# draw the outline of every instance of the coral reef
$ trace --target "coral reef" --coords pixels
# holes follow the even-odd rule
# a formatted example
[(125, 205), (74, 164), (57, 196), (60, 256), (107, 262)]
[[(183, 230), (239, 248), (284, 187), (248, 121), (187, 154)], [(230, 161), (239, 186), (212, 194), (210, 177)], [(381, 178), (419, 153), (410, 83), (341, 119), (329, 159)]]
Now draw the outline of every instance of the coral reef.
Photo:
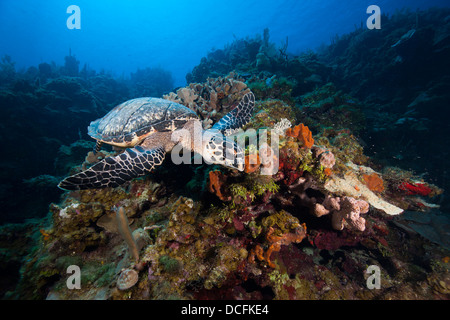
[(209, 78), (203, 83), (192, 83), (186, 87), (178, 89), (176, 93), (172, 92), (163, 96), (163, 98), (185, 105), (196, 112), (202, 120), (204, 129), (209, 128), (212, 124), (216, 122), (232, 109), (238, 103), (242, 96), (249, 92), (246, 84), (240, 80), (238, 76), (233, 72), (224, 77)]
[(268, 248), (265, 253), (260, 245), (258, 245), (250, 252), (249, 259), (250, 264), (255, 262), (255, 256), (261, 261), (266, 261), (270, 268), (274, 268), (276, 267), (275, 263), (271, 259), (272, 253), (281, 251), (281, 245), (288, 245), (292, 243), (300, 243), (306, 236), (306, 228), (303, 224), (302, 226), (295, 227), (294, 232), (284, 234), (280, 236), (274, 235), (275, 230), (273, 227), (269, 227), (266, 235), (266, 239), (269, 243)]
[(65, 75), (72, 77), (74, 77), (78, 76), (79, 72), (79, 67), (80, 61), (78, 61), (75, 57), (71, 55), (71, 52), (69, 52), (69, 56), (66, 56), (65, 58), (65, 62), (63, 71)]
[(288, 123), (291, 124), (296, 122), (296, 117), (292, 107), (285, 102), (277, 99), (272, 99), (270, 98), (262, 101), (257, 101), (255, 105), (255, 114), (253, 118), (244, 128), (260, 129), (264, 129), (271, 128), (275, 129), (277, 133), (283, 135), (285, 134), (285, 130), (281, 130), (282, 128), (286, 129), (291, 126), (286, 124)]
[(223, 201), (226, 201), (231, 199), (229, 195), (227, 195), (228, 192), (223, 188), (226, 188), (225, 182), (226, 184), (227, 177), (223, 175), (221, 171), (217, 170), (215, 171), (211, 171), (209, 172), (209, 176), (208, 191), (217, 195), (218, 198)]
[(134, 72), (130, 73), (130, 87), (132, 92), (131, 96), (136, 97), (161, 97), (165, 93), (173, 89), (174, 85), (174, 81), (171, 72), (160, 67), (156, 67), (150, 68), (139, 69)]
[[(380, 264), (386, 275), (393, 272), (402, 279), (414, 276), (411, 272), (400, 267), (403, 263), (410, 263), (421, 254), (411, 249), (424, 238), (415, 238), (416, 242), (406, 249), (390, 245), (402, 237), (403, 232), (427, 234), (409, 219), (409, 226), (400, 222), (392, 226), (385, 218), (403, 211), (396, 205), (411, 205), (420, 193), (402, 189), (406, 182), (418, 186), (414, 176), (400, 170), (378, 173), (369, 167), (348, 162), (345, 152), (332, 143), (338, 139), (329, 140), (320, 135), (313, 138), (311, 131), (301, 124), (290, 128), (284, 117), (267, 128), (279, 127), (288, 132), (280, 136), (278, 156), (268, 144), (248, 153), (247, 170), (241, 173), (226, 169), (198, 167), (193, 178), (196, 183), (202, 182), (206, 187), (197, 189), (200, 193), (198, 200), (176, 195), (174, 191), (167, 192), (172, 177), (179, 175), (178, 171), (162, 167), (164, 181), (155, 182), (157, 175), (135, 180), (124, 188), (70, 192), (65, 194), (60, 204), (51, 206), (51, 225), (40, 229), (39, 245), (23, 268), (23, 279), (16, 288), (18, 293), (25, 289), (23, 281), (37, 281), (39, 285), (29, 298), (68, 299), (209, 299), (213, 298), (338, 299), (358, 299), (387, 298), (394, 293), (387, 290), (375, 294), (364, 286), (364, 265)], [(86, 271), (76, 298), (63, 284), (66, 278), (59, 276), (69, 264), (82, 264)], [(421, 297), (445, 294), (446, 289), (439, 285), (449, 271), (441, 263), (429, 277), (428, 288)], [(273, 174), (263, 175), (257, 170), (275, 163), (277, 168)], [(374, 175), (383, 182), (384, 190), (373, 190), (377, 184), (366, 178)], [(279, 109), (266, 109), (268, 118), (277, 119)], [(447, 253), (437, 247), (433, 254), (435, 262)], [(413, 288), (405, 286), (402, 296), (409, 295)], [(427, 183), (428, 188), (437, 194), (440, 190)], [(343, 290), (342, 281), (351, 286)], [(248, 290), (249, 282), (257, 289)], [(304, 147), (307, 141), (315, 143)], [(305, 139), (299, 132), (306, 132)]]
[(245, 167), (244, 171), (247, 173), (252, 173), (256, 171), (260, 167), (261, 163), (260, 158), (258, 154), (251, 154), (246, 156), (245, 157)]
[[(30, 260), (25, 270), (25, 280), (33, 276), (32, 271), (39, 267), (42, 271), (38, 279), (48, 291), (42, 290), (38, 294), (54, 299), (74, 297), (59, 284), (65, 280), (55, 276), (71, 252), (76, 251), (86, 264), (100, 259), (106, 267), (91, 275), (97, 289), (82, 281), (85, 290), (78, 297), (103, 297), (109, 299), (196, 299), (217, 298), (336, 299), (360, 299), (387, 298), (394, 294), (387, 290), (375, 294), (364, 286), (364, 265), (380, 264), (385, 272), (404, 279), (415, 275), (400, 266), (419, 258), (412, 248), (425, 239), (417, 236), (414, 244), (403, 249), (391, 245), (403, 237), (402, 233), (427, 235), (424, 225), (412, 220), (399, 220), (389, 225), (389, 215), (396, 215), (417, 203), (416, 197), (437, 194), (442, 191), (430, 184), (419, 182), (413, 175), (399, 169), (377, 172), (369, 166), (361, 146), (345, 131), (324, 130), (316, 136), (303, 124), (292, 126), (294, 119), (288, 121), (285, 104), (281, 103), (282, 108), (265, 108), (266, 119), (277, 119), (262, 123), (256, 115), (252, 121), (258, 129), (279, 129), (279, 155), (268, 145), (257, 147), (249, 145), (246, 156), (246, 170), (241, 173), (225, 169), (198, 167), (193, 178), (194, 184), (203, 183), (197, 200), (162, 191), (178, 171), (162, 167), (164, 182), (153, 181), (157, 176), (134, 180), (125, 188), (66, 193), (62, 204), (51, 206), (53, 226), (40, 231), (43, 246), (35, 253), (37, 257), (47, 254), (60, 260), (61, 265), (55, 265), (48, 260)], [(435, 267), (423, 297), (445, 294), (446, 289), (439, 285), (449, 271), (444, 264)], [(271, 174), (261, 175), (263, 169), (276, 163), (276, 170)], [(434, 261), (447, 254), (436, 246)], [(413, 289), (407, 285), (399, 295), (408, 295)], [(359, 151), (359, 156), (347, 154), (349, 147)], [(357, 165), (349, 160), (362, 159), (366, 165)], [(353, 289), (342, 289), (342, 280)], [(249, 282), (259, 290), (248, 291)], [(119, 219), (114, 219), (114, 211), (117, 206)], [(103, 231), (94, 233), (93, 224)], [(118, 235), (121, 229), (127, 231), (123, 237)], [(262, 106), (268, 101), (259, 101), (257, 105)], [(350, 140), (353, 145), (342, 148)], [(269, 288), (265, 297), (263, 288)], [(96, 161), (87, 157), (87, 162)]]
[(407, 195), (416, 195), (427, 196), (431, 194), (432, 190), (430, 187), (429, 187), (424, 183), (420, 183), (402, 182), (404, 183), (400, 184), (399, 189), (405, 191)]
[(314, 131), (320, 132), (326, 129), (331, 129), (338, 131), (344, 129), (350, 130), (355, 133), (360, 132), (364, 126), (365, 122), (365, 117), (362, 111), (362, 106), (360, 102), (351, 96), (340, 91), (338, 91), (333, 83), (327, 83), (327, 84), (301, 96), (301, 103), (302, 121)]
[(334, 193), (342, 193), (348, 196), (357, 198), (361, 198), (365, 200), (370, 203), (370, 205), (377, 209), (381, 210), (390, 215), (396, 215), (401, 213), (404, 211), (402, 209), (390, 203), (378, 196), (372, 191), (363, 183), (359, 180), (354, 172), (348, 170), (345, 174), (343, 178), (335, 176), (331, 177), (324, 186), (327, 191)]
[(249, 80), (248, 84), (258, 99), (264, 99), (271, 98), (280, 99), (289, 103), (294, 102), (291, 94), (300, 95), (313, 90), (317, 85), (322, 85), (331, 80), (332, 68), (322, 63), (317, 55), (311, 51), (302, 53), (298, 55), (287, 54), (288, 40), (279, 47), (270, 41), (270, 31), (266, 27), (261, 34), (257, 34), (254, 38), (237, 39), (222, 49), (218, 49), (208, 53), (192, 71), (185, 76), (188, 83), (203, 82), (208, 78), (224, 77), (232, 71)]
[[(450, 180), (447, 175), (443, 175), (441, 154), (448, 154), (448, 138), (450, 134), (444, 115), (450, 99), (449, 91), (444, 89), (449, 86), (450, 80), (448, 76), (449, 62), (446, 58), (450, 51), (448, 43), (448, 17), (450, 10), (444, 7), (412, 12), (406, 8), (389, 17), (385, 17), (386, 27), (377, 34), (369, 32), (368, 28), (357, 28), (352, 32), (336, 39), (332, 45), (323, 50), (320, 59), (323, 63), (335, 66), (335, 75), (339, 77), (339, 82), (334, 82), (338, 88), (365, 103), (363, 111), (367, 126), (360, 136), (368, 146), (366, 152), (370, 157), (379, 161), (390, 159), (390, 165), (408, 168), (416, 172), (427, 172), (434, 178), (434, 182), (447, 190)], [(447, 200), (442, 205), (448, 209)]]
[(337, 197), (335, 198), (327, 197), (322, 204), (316, 204), (314, 210), (314, 214), (318, 217), (331, 213), (332, 215), (332, 225), (335, 230), (343, 230), (345, 222), (352, 227), (359, 231), (365, 231), (365, 219), (359, 216), (361, 214), (369, 212), (369, 204), (363, 200), (359, 200), (349, 197)]
[(314, 143), (314, 139), (312, 137), (312, 133), (307, 126), (302, 125), (304, 124), (299, 124), (299, 125), (292, 128), (287, 129), (286, 134), (286, 136), (290, 137), (294, 137), (301, 141), (303, 146), (306, 148), (310, 148), (312, 147)]
[[(324, 148), (318, 147), (313, 150), (315, 154), (316, 158), (318, 158), (320, 163), (324, 168), (329, 169), (333, 168), (336, 162), (335, 156), (334, 155), (331, 151)], [(309, 139), (312, 140), (312, 138)]]
[(375, 173), (368, 174), (364, 174), (362, 177), (364, 181), (364, 182), (371, 191), (378, 192), (383, 192), (384, 190), (383, 180), (381, 179), (379, 175), (374, 172)]

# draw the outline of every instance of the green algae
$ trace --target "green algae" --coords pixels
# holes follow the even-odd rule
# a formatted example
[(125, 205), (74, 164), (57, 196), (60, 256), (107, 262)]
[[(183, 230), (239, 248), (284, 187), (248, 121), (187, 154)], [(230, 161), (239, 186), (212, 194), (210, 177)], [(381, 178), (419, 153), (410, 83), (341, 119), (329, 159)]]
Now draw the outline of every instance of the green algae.
[(176, 273), (180, 268), (181, 267), (179, 262), (178, 260), (173, 258), (168, 255), (164, 255), (160, 257), (159, 258), (159, 262), (162, 268), (165, 272), (172, 273)]

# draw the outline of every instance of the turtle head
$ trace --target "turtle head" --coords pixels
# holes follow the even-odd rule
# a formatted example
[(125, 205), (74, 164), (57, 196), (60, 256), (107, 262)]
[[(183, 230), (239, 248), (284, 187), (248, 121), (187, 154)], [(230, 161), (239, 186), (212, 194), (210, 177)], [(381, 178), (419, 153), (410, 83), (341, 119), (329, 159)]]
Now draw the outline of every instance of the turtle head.
[(203, 146), (202, 155), (204, 159), (207, 163), (218, 164), (243, 171), (245, 163), (244, 154), (244, 150), (232, 139), (226, 137), (219, 133), (215, 132), (211, 132), (210, 133), (208, 129), (204, 134), (203, 139)]

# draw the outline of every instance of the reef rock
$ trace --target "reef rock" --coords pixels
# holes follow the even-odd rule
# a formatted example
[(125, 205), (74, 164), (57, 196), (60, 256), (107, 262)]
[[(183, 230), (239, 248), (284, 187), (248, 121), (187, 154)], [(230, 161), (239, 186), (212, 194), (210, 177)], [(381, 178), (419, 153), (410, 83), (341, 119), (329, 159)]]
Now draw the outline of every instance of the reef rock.
[(192, 83), (188, 86), (177, 90), (176, 93), (172, 92), (163, 96), (163, 98), (172, 101), (182, 104), (196, 112), (203, 121), (204, 130), (208, 128), (230, 110), (238, 103), (242, 96), (250, 91), (245, 83), (241, 81), (233, 72), (225, 77), (210, 78), (204, 83)]
[(389, 203), (378, 196), (372, 191), (363, 183), (359, 180), (355, 172), (351, 171), (347, 171), (342, 178), (334, 175), (325, 183), (324, 188), (328, 191), (335, 194), (343, 194), (347, 196), (359, 199), (364, 199), (371, 205), (377, 209), (381, 210), (389, 215), (397, 215), (402, 213), (404, 210), (394, 205)]

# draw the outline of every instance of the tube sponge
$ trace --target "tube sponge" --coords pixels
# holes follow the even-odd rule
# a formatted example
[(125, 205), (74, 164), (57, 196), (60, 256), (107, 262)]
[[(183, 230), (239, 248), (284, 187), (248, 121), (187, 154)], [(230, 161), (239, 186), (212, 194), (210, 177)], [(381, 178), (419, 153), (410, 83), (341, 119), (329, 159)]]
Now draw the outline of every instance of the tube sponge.
[(139, 260), (139, 253), (136, 242), (129, 227), (129, 225), (128, 220), (123, 207), (119, 207), (116, 211), (116, 218), (119, 232), (124, 239), (128, 246), (131, 254), (137, 263)]

